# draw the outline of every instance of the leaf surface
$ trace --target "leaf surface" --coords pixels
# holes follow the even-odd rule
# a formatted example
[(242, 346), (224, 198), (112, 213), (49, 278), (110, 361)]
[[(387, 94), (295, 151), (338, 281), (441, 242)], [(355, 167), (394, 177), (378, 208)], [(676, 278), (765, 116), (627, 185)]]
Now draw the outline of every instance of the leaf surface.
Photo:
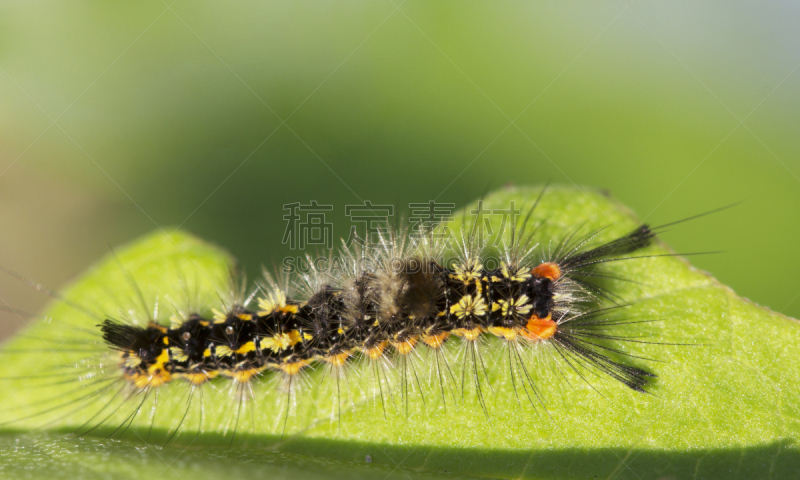
[[(151, 416), (153, 398), (133, 397), (116, 410), (101, 406), (124, 395), (118, 383), (93, 399), (83, 398), (98, 387), (75, 373), (95, 368), (105, 346), (90, 339), (104, 315), (143, 318), (145, 308), (164, 320), (176, 311), (220, 306), (220, 293), (229, 290), (230, 255), (187, 234), (158, 232), (133, 243), (95, 265), (63, 293), (64, 302), (54, 302), (41, 321), (5, 345), (1, 357), (7, 377), (0, 381), (0, 448), (3, 460), (0, 475), (16, 478), (188, 478), (201, 472), (204, 478), (281, 477), (423, 478), (438, 475), (513, 478), (794, 478), (800, 466), (796, 441), (800, 427), (800, 360), (800, 324), (739, 297), (705, 273), (695, 270), (680, 256), (658, 256), (608, 263), (604, 271), (629, 281), (609, 280), (603, 285), (625, 300), (624, 317), (645, 322), (616, 326), (614, 332), (643, 343), (615, 342), (612, 347), (646, 359), (626, 360), (659, 375), (647, 394), (635, 393), (607, 378), (573, 371), (544, 344), (528, 350), (526, 364), (539, 398), (509, 376), (508, 347), (493, 338), (480, 347), (486, 372), (479, 372), (483, 409), (470, 371), (462, 377), (465, 353), (458, 342), (450, 342), (446, 353), (452, 373), (443, 392), (436, 381), (435, 358), (424, 351), (404, 365), (395, 361), (389, 371), (391, 390), (378, 391), (372, 367), (360, 363), (339, 376), (319, 367), (290, 389), (274, 376), (258, 382), (242, 406), (226, 381), (217, 381), (200, 393), (176, 381), (161, 389), (155, 416)], [(556, 187), (548, 190), (533, 216), (546, 222), (535, 232), (542, 252), (555, 250), (566, 235), (603, 229), (595, 243), (628, 233), (638, 223), (626, 209), (599, 192)], [(520, 222), (540, 192), (539, 187), (497, 190), (482, 200), (489, 226), (498, 230), (509, 207), (520, 210)], [(33, 428), (62, 432), (80, 431), (108, 414), (108, 420), (81, 439), (68, 440)], [(477, 204), (469, 206), (448, 225), (455, 233), (462, 218), (469, 219)], [(635, 256), (674, 253), (659, 242)], [(137, 405), (143, 406), (128, 428), (118, 429)], [(151, 445), (164, 441), (180, 423), (180, 432), (165, 448)], [(714, 245), (698, 245), (697, 250), (714, 250)], [(77, 408), (46, 409), (67, 403)], [(102, 367), (109, 371), (117, 366), (106, 361)], [(692, 228), (690, 222), (672, 228)]]

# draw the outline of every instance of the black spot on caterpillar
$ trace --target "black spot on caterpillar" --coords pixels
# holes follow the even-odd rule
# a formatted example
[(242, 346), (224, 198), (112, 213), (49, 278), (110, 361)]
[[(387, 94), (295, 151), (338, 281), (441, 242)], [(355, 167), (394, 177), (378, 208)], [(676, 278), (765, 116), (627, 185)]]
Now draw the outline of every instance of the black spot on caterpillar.
[[(169, 295), (131, 278), (128, 253), (103, 266), (104, 288), (82, 298), (83, 322), (61, 329), (55, 316), (49, 326), (27, 336), (28, 371), (8, 379), (13, 387), (30, 389), (37, 380), (54, 394), (15, 406), (14, 420), (23, 423), (69, 422), (74, 433), (120, 436), (127, 431), (146, 440), (169, 440), (182, 431), (222, 433), (265, 431), (278, 435), (307, 428), (304, 412), (327, 407), (331, 422), (337, 425), (344, 414), (357, 415), (370, 405), (389, 422), (456, 408), (472, 417), (548, 418), (551, 395), (562, 400), (583, 385), (594, 391), (614, 388), (606, 379), (642, 396), (655, 374), (642, 354), (631, 350), (664, 340), (627, 336), (631, 328), (666, 320), (631, 316), (619, 293), (620, 279), (608, 267), (622, 261), (640, 262), (674, 254), (650, 247), (657, 230), (643, 224), (614, 234), (603, 219), (594, 222), (601, 226), (568, 229), (549, 227), (533, 213), (521, 221), (493, 251), (467, 223), (457, 229), (453, 245), (425, 235), (412, 245), (407, 234), (397, 230), (376, 243), (343, 251), (336, 271), (311, 270), (291, 280), (268, 277), (253, 291), (242, 287), (240, 281), (226, 282), (202, 269), (195, 277), (186, 274), (204, 257), (186, 252), (199, 247), (184, 238), (153, 236), (151, 251), (166, 243), (175, 243), (180, 261), (142, 262), (158, 273), (173, 270)], [(126, 291), (114, 315), (103, 305), (117, 288)], [(29, 355), (36, 348), (46, 358), (37, 366)], [(201, 290), (213, 290), (218, 299), (213, 304)], [(115, 281), (107, 275), (116, 268)]]

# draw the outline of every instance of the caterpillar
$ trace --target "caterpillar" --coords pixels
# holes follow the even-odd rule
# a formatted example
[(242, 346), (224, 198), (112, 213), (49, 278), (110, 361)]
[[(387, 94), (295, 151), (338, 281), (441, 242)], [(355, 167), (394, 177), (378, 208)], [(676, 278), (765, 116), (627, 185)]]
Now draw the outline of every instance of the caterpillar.
[[(488, 418), (492, 413), (485, 399), (492, 388), (488, 372), (496, 367), (484, 357), (499, 342), (514, 395), (530, 405), (535, 412), (548, 410), (540, 384), (544, 369), (531, 367), (543, 350), (549, 352), (561, 376), (566, 370), (594, 389), (593, 379), (603, 376), (634, 392), (645, 394), (657, 374), (640, 365), (644, 358), (627, 352), (625, 345), (653, 343), (616, 333), (614, 329), (651, 320), (626, 318), (623, 303), (607, 282), (622, 280), (602, 268), (611, 262), (675, 255), (671, 253), (640, 254), (664, 227), (639, 226), (600, 242), (607, 228), (584, 231), (578, 228), (542, 242), (542, 222), (534, 217), (543, 189), (523, 220), (513, 223), (499, 244), (493, 247), (475, 226), (463, 221), (451, 237), (439, 237), (434, 228), (413, 239), (405, 229), (387, 229), (377, 242), (343, 248), (339, 255), (322, 257), (337, 268), (322, 268), (309, 256), (309, 270), (291, 277), (268, 274), (251, 290), (238, 278), (219, 288), (217, 306), (193, 291), (192, 282), (176, 266), (176, 291), (182, 292), (183, 301), (143, 293), (152, 289), (139, 285), (120, 266), (132, 293), (127, 307), (101, 316), (82, 304), (72, 306), (85, 311), (90, 321), (77, 327), (87, 338), (46, 338), (35, 332), (37, 342), (60, 342), (60, 356), (75, 348), (75, 356), (51, 370), (26, 376), (47, 385), (62, 382), (72, 387), (21, 409), (20, 420), (61, 418), (81, 412), (74, 433), (121, 434), (143, 416), (148, 439), (162, 410), (172, 411), (175, 419), (163, 434), (168, 441), (180, 431), (194, 407), (199, 425), (207, 413), (204, 398), (214, 396), (219, 417), (227, 417), (222, 430), (237, 432), (244, 408), (269, 410), (274, 432), (285, 432), (292, 407), (332, 395), (336, 397), (334, 417), (341, 418), (341, 389), (349, 390), (348, 370), (370, 378), (368, 397), (374, 399), (384, 413), (398, 390), (408, 416), (409, 391), (418, 392), (425, 406), (425, 389), (436, 392), (444, 406), (471, 387), (477, 406)], [(324, 370), (323, 378), (333, 378), (332, 391), (308, 384), (307, 373)], [(175, 385), (186, 385), (178, 400), (161, 399), (161, 392)], [(253, 392), (263, 383), (274, 383), (275, 396), (260, 398)]]

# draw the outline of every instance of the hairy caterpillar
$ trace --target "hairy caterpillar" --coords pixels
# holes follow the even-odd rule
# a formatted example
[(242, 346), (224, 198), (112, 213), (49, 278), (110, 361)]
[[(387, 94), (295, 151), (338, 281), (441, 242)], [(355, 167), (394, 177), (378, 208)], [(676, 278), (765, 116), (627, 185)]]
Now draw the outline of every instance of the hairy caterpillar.
[[(547, 375), (573, 376), (593, 388), (599, 374), (640, 393), (655, 375), (640, 365), (643, 360), (625, 350), (632, 343), (649, 343), (617, 333), (620, 328), (648, 320), (627, 317), (621, 304), (600, 304), (617, 296), (605, 281), (615, 281), (614, 275), (598, 268), (611, 261), (673, 254), (638, 254), (652, 242), (655, 229), (641, 225), (609, 238), (604, 228), (564, 231), (543, 243), (541, 223), (531, 216), (509, 232), (496, 250), (497, 265), (486, 267), (492, 251), (468, 224), (462, 225), (451, 250), (444, 241), (425, 235), (413, 246), (402, 231), (389, 234), (376, 244), (345, 250), (335, 271), (310, 270), (292, 282), (267, 280), (254, 292), (213, 281), (219, 299), (213, 303), (199, 293), (207, 279), (186, 277), (183, 265), (172, 265), (178, 300), (126, 279), (125, 269), (117, 267), (129, 291), (116, 312), (98, 316), (89, 305), (102, 312), (104, 299), (86, 298), (82, 306), (90, 320), (51, 339), (55, 328), (31, 335), (33, 341), (59, 343), (58, 356), (74, 355), (12, 380), (18, 384), (28, 380), (69, 385), (52, 397), (19, 406), (18, 420), (37, 422), (74, 416), (73, 432), (118, 435), (129, 429), (147, 440), (155, 429), (168, 439), (183, 429), (190, 418), (197, 422), (194, 431), (238, 432), (242, 418), (253, 425), (269, 422), (267, 430), (283, 434), (291, 417), (300, 418), (303, 407), (332, 397), (332, 418), (340, 418), (343, 397), (351, 396), (350, 406), (371, 398), (386, 415), (387, 405), (402, 404), (408, 417), (413, 396), (426, 412), (433, 408), (431, 398), (442, 398), (436, 409), (458, 402), (496, 416), (485, 399), (501, 395), (489, 379), (497, 369), (507, 373), (506, 395), (513, 395), (536, 414), (547, 410), (542, 384)], [(318, 377), (334, 379), (325, 386), (305, 379), (308, 371), (323, 372)], [(485, 359), (490, 351), (502, 351), (503, 366)], [(536, 364), (549, 352), (551, 363), (545, 368)], [(273, 382), (280, 387), (264, 389), (259, 384)], [(360, 388), (350, 377), (365, 379)], [(498, 340), (486, 344), (487, 336)]]

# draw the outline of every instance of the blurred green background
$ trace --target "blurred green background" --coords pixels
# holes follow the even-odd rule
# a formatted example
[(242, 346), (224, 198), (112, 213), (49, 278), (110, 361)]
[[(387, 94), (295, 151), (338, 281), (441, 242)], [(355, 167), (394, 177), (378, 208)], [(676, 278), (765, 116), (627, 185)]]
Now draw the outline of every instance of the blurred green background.
[[(724, 250), (691, 260), (745, 297), (795, 317), (800, 316), (797, 242), (800, 222), (800, 3), (792, 1), (750, 2), (719, 1), (483, 2), (429, 1), (201, 2), (126, 2), (0, 2), (0, 263), (57, 288), (114, 247), (150, 230), (179, 226), (232, 251), (252, 273), (292, 252), (281, 242), (285, 227), (283, 205), (292, 202), (331, 204), (336, 236), (348, 234), (343, 206), (368, 201), (398, 205), (397, 216), (408, 212), (408, 202), (452, 202), (459, 206), (505, 184), (557, 183), (606, 189), (648, 222), (665, 223), (740, 200), (737, 208), (674, 228), (662, 237), (680, 252)], [(19, 308), (37, 310), (45, 298), (4, 276), (0, 282), (0, 300)], [(20, 322), (13, 314), (0, 317), (6, 333)]]

